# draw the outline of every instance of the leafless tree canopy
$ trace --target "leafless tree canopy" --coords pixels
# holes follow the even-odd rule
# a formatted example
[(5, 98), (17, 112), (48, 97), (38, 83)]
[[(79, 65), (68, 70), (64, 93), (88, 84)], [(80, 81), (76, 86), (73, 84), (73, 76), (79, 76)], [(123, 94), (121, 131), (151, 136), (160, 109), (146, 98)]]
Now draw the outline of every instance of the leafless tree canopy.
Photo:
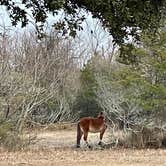
[(7, 36), (5, 31), (0, 37), (1, 47), (0, 56), (1, 60), (0, 67), (1, 67), (0, 82), (1, 89), (0, 90), (1, 114), (7, 118), (5, 119), (12, 119), (17, 122), (17, 127), (21, 130), (25, 121), (28, 119), (31, 120), (36, 120), (33, 118), (33, 114), (37, 114), (39, 119), (43, 116), (45, 116), (45, 122), (55, 122), (58, 118), (58, 120), (62, 120), (67, 119), (71, 120), (73, 115), (70, 114), (69, 102), (73, 102), (75, 95), (71, 96), (70, 101), (66, 99), (70, 93), (68, 91), (76, 90), (78, 87), (77, 83), (73, 86), (74, 77), (76, 77), (78, 69), (76, 65), (76, 59), (74, 59), (73, 51), (69, 40), (63, 40), (58, 37), (56, 33), (52, 32), (49, 35), (39, 42), (36, 37), (34, 33), (26, 32), (19, 36), (14, 35), (14, 37)]

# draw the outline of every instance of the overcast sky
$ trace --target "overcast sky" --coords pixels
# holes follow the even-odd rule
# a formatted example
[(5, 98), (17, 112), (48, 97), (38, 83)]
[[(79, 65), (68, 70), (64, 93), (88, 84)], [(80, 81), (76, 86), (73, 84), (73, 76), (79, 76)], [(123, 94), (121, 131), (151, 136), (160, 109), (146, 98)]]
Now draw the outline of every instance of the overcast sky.
[[(87, 60), (91, 55), (89, 54), (93, 54), (93, 51), (102, 52), (103, 52), (104, 50), (105, 54), (110, 54), (112, 50), (112, 43), (111, 41), (112, 39), (108, 32), (105, 31), (100, 24), (100, 23), (98, 20), (94, 19), (92, 19), (91, 14), (86, 14), (87, 19), (86, 20), (83, 24), (84, 31), (78, 32), (78, 38), (74, 39), (76, 43), (79, 39), (79, 43), (81, 41), (82, 48), (80, 49), (85, 49), (86, 47), (85, 57), (87, 57)], [(10, 21), (8, 14), (5, 8), (6, 7), (0, 6), (0, 31), (4, 30), (3, 29), (3, 27), (10, 27), (11, 29), (10, 33), (21, 32), (22, 32), (25, 30), (35, 29), (31, 22), (27, 27), (22, 29), (20, 25), (22, 24), (18, 24), (16, 27), (12, 27)], [(63, 17), (61, 15), (57, 16), (53, 16), (50, 14), (47, 20), (48, 26), (52, 27), (51, 26), (52, 24), (61, 17)], [(30, 10), (28, 14), (30, 15)], [(30, 17), (29, 20), (30, 18), (33, 23), (33, 21)], [(87, 55), (88, 53), (88, 57)]]

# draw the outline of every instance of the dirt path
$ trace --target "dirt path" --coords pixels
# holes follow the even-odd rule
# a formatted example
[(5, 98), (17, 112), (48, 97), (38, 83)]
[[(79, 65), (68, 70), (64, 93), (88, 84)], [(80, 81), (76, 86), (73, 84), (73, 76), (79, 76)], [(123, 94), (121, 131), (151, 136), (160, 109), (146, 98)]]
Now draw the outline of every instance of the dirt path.
[[(31, 147), (35, 148), (39, 148), (39, 147), (43, 149), (43, 148), (45, 149), (52, 148), (56, 149), (63, 148), (67, 148), (72, 149), (70, 148), (75, 148), (76, 142), (76, 131), (72, 130), (66, 131), (68, 130), (62, 130), (58, 131), (50, 132), (38, 133), (37, 136), (37, 140), (38, 140), (34, 146)], [(97, 146), (97, 144), (99, 140), (99, 134), (94, 134), (90, 133), (88, 136), (88, 141), (93, 147), (97, 147), (99, 148), (99, 146)], [(106, 143), (110, 142), (108, 133), (107, 132), (104, 136), (103, 141)], [(81, 141), (81, 146), (83, 149), (87, 149), (86, 145), (82, 139)]]
[[(82, 143), (82, 149), (77, 149), (74, 147), (76, 139), (76, 134), (74, 130), (66, 131), (68, 130), (60, 130), (62, 131), (46, 132), (42, 132), (38, 133), (38, 138), (37, 136), (38, 141), (27, 150), (16, 152), (12, 152), (0, 151), (0, 166), (166, 166), (166, 150), (142, 150), (120, 149), (122, 150), (109, 149), (103, 150), (99, 148), (91, 150), (87, 149)], [(92, 134), (89, 138), (91, 144), (96, 144), (98, 140), (98, 135)], [(108, 134), (104, 138), (105, 142), (109, 141)]]

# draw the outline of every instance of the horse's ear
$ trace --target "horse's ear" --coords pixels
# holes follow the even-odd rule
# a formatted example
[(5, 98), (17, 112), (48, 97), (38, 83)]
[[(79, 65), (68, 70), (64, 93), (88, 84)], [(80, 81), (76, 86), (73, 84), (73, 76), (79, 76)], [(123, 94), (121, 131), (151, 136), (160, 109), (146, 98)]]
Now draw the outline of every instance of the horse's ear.
[(100, 115), (103, 115), (103, 112), (101, 110)]
[(101, 111), (98, 116), (99, 117), (104, 115), (105, 114)]

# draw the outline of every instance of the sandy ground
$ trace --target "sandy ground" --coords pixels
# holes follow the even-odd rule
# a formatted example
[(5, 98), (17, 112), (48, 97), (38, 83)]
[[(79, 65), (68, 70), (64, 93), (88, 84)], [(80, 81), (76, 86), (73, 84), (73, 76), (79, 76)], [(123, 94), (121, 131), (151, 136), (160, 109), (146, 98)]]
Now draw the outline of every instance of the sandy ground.
[[(107, 149), (102, 149), (96, 145), (98, 141), (98, 134), (93, 134), (89, 135), (90, 144), (98, 148), (89, 149), (85, 146), (83, 141), (80, 149), (76, 149), (75, 146), (76, 138), (76, 134), (74, 130), (61, 130), (59, 131), (41, 132), (37, 134), (37, 142), (33, 145), (31, 145), (28, 149), (20, 151), (12, 152), (8, 152), (4, 150), (0, 150), (0, 166), (166, 166), (166, 150), (159, 149), (155, 150), (151, 149), (151, 150), (146, 149), (146, 150), (122, 149), (115, 149), (111, 148)], [(109, 141), (108, 134), (106, 134), (103, 141), (107, 144)]]

